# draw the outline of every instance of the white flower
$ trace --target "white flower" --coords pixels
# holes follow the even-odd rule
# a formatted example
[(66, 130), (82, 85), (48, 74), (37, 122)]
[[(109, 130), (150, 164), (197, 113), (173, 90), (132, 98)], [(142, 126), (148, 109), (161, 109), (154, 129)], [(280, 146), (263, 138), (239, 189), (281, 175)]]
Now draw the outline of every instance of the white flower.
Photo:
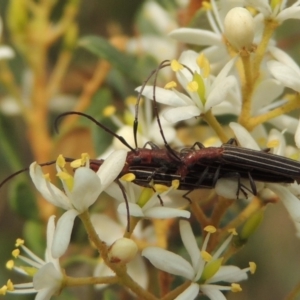
[[(293, 187), (289, 190), (288, 188), (283, 186), (279, 184), (271, 183), (266, 183), (264, 188), (268, 188), (276, 194), (277, 194), (280, 199), (285, 206), (291, 217), (294, 222), (295, 226), (297, 230), (297, 234), (300, 238), (300, 204), (299, 199), (291, 192), (299, 192), (299, 186)], [(242, 147), (244, 147), (256, 150), (260, 150), (257, 144), (253, 138), (247, 130), (240, 125), (236, 123), (230, 123), (230, 127), (234, 132), (237, 139)], [(284, 156), (286, 151), (285, 146), (285, 141), (282, 134), (276, 130), (273, 129), (270, 133), (268, 143), (267, 145), (273, 146), (271, 151), (275, 154)]]
[[(102, 214), (91, 214), (91, 220), (96, 231), (100, 239), (106, 243), (109, 247), (115, 241), (119, 238), (123, 236), (125, 229), (125, 221), (123, 226), (112, 219), (106, 215)], [(128, 274), (131, 276), (134, 281), (144, 288), (148, 288), (147, 287), (149, 280), (149, 276), (147, 270), (144, 259), (141, 256), (139, 252), (133, 260), (126, 264)], [(145, 239), (149, 242), (154, 242), (153, 237), (155, 236), (153, 226), (149, 226), (143, 230), (141, 223), (138, 223), (133, 233), (133, 237), (140, 239)], [(95, 268), (94, 273), (95, 277), (111, 276), (115, 275), (113, 271), (105, 264), (103, 260), (100, 261)], [(95, 285), (97, 289), (102, 289), (108, 285), (106, 284)], [(109, 228), (109, 231), (106, 229)]]
[[(138, 122), (137, 141), (138, 147), (143, 147), (146, 143), (150, 141), (157, 145), (163, 145), (163, 141), (161, 135), (157, 134), (159, 130), (157, 120), (155, 115), (154, 115), (152, 102), (146, 100), (145, 103), (139, 105), (138, 110)], [(136, 104), (137, 100), (136, 97), (128, 97), (126, 100), (127, 109), (124, 114), (124, 122), (119, 118), (115, 114), (115, 108), (109, 105), (104, 111), (104, 115), (110, 117), (111, 119), (119, 129), (116, 134), (123, 137), (127, 142), (130, 145), (134, 148), (135, 147), (132, 123), (136, 115)], [(174, 144), (177, 146), (182, 146), (179, 140), (176, 136), (176, 131), (171, 123), (167, 122), (164, 118), (161, 118), (161, 112), (160, 117), (162, 127), (163, 127), (166, 138), (169, 142)], [(128, 149), (123, 143), (114, 137), (111, 149)]]
[[(200, 115), (205, 113), (213, 107), (221, 103), (234, 90), (237, 85), (235, 77), (231, 75), (228, 75), (234, 64), (235, 58), (229, 61), (215, 78), (209, 75), (209, 63), (204, 56), (200, 56), (194, 51), (189, 50), (183, 52), (180, 57), (179, 62), (173, 61), (171, 64), (176, 73), (177, 78), (181, 85), (186, 91), (188, 95), (183, 94), (175, 89), (173, 83), (169, 89), (156, 87), (155, 93), (156, 101), (174, 107), (164, 112), (163, 117), (169, 122), (174, 123), (182, 120), (186, 120), (195, 117), (199, 117)], [(141, 94), (153, 100), (153, 86), (146, 86)], [(135, 90), (140, 91), (141, 87), (139, 87)]]
[[(264, 15), (265, 19), (271, 19), (275, 20), (280, 23), (288, 19), (300, 19), (300, 8), (299, 6), (300, 2), (299, 0), (294, 3), (290, 7), (286, 8), (287, 1), (285, 0), (276, 2), (272, 1), (258, 0), (247, 0), (245, 1), (247, 5), (252, 6), (259, 11)], [(276, 5), (273, 4), (275, 3)]]
[(87, 160), (86, 166), (78, 168), (75, 173), (74, 178), (63, 170), (64, 163), (58, 159), (57, 166), (58, 175), (60, 178), (64, 188), (65, 193), (52, 184), (45, 177), (40, 166), (35, 161), (30, 167), (30, 175), (36, 187), (46, 200), (53, 204), (66, 210), (66, 211), (59, 219), (56, 230), (52, 247), (52, 253), (54, 257), (58, 258), (65, 252), (69, 244), (72, 229), (75, 217), (85, 211), (95, 202), (102, 191), (103, 191), (116, 179), (123, 167), (126, 159), (127, 152), (124, 150), (120, 150), (111, 154), (105, 161), (96, 173), (89, 168), (89, 161)]
[(197, 244), (196, 239), (193, 233), (189, 222), (181, 220), (179, 225), (180, 229), (181, 238), (186, 249), (191, 259), (191, 263), (175, 253), (156, 247), (149, 247), (143, 250), (142, 255), (146, 257), (155, 267), (171, 274), (184, 277), (192, 282), (188, 288), (175, 299), (178, 300), (194, 300), (200, 291), (211, 299), (226, 299), (221, 291), (233, 290), (235, 285), (229, 286), (223, 286), (213, 284), (220, 281), (232, 283), (247, 279), (247, 273), (249, 270), (254, 271), (255, 266), (251, 262), (251, 267), (243, 270), (235, 266), (221, 266), (222, 262), (222, 258), (219, 257), (224, 251), (232, 239), (232, 234), (225, 240), (212, 257), (206, 250), (211, 233), (215, 232), (215, 228), (211, 226), (207, 226), (206, 230), (208, 233), (204, 240), (202, 247), (200, 252)]
[[(129, 211), (127, 211), (126, 203), (121, 203), (118, 207), (118, 212), (121, 214), (126, 215), (129, 213), (131, 216), (143, 218), (150, 218), (165, 219), (177, 217), (190, 218), (190, 212), (181, 209), (176, 207), (176, 201), (171, 201), (165, 197), (169, 193), (175, 188), (172, 186), (169, 188), (165, 187), (164, 191), (160, 193), (156, 192), (154, 193), (150, 188), (146, 189), (137, 185), (136, 185), (131, 182), (121, 181), (126, 193), (128, 201)], [(111, 186), (106, 189), (106, 192), (112, 197), (116, 199), (122, 199), (122, 194), (114, 182)], [(181, 208), (183, 203), (187, 201), (183, 199), (180, 199)], [(161, 204), (158, 196), (159, 194), (163, 202), (163, 207)]]
[(19, 240), (20, 248), (26, 253), (28, 257), (20, 255), (16, 256), (23, 261), (31, 267), (17, 267), (13, 266), (12, 268), (18, 272), (25, 275), (33, 275), (33, 282), (26, 283), (22, 284), (15, 284), (6, 291), (10, 293), (20, 294), (24, 294), (37, 293), (35, 300), (47, 300), (51, 298), (55, 293), (59, 291), (62, 286), (63, 280), (63, 274), (60, 268), (59, 261), (52, 256), (51, 251), (55, 229), (55, 224), (54, 222), (55, 216), (51, 216), (49, 219), (47, 229), (47, 246), (45, 254), (45, 260), (43, 260), (38, 257), (22, 244), (23, 241)]

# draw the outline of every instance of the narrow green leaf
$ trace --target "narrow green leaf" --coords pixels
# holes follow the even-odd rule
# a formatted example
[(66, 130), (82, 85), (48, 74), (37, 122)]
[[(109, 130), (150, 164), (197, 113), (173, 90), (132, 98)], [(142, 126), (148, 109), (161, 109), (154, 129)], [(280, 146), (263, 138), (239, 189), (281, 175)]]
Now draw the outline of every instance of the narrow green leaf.
[(79, 40), (79, 46), (83, 47), (100, 58), (102, 58), (108, 61), (116, 68), (131, 79), (136, 82), (140, 82), (140, 77), (136, 74), (135, 69), (135, 60), (133, 57), (123, 53), (119, 51), (108, 42), (108, 40), (98, 36), (87, 36)]

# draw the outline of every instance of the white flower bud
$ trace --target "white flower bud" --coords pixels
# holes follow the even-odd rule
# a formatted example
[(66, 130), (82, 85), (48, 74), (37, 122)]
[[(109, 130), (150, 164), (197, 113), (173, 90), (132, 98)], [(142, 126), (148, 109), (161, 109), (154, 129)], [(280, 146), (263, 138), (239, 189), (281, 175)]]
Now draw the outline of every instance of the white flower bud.
[(136, 244), (133, 240), (126, 238), (121, 238), (117, 240), (113, 243), (113, 245), (109, 248), (108, 257), (111, 263), (127, 263), (133, 260), (137, 253), (138, 249), (137, 245)]
[(254, 21), (252, 16), (248, 10), (240, 7), (237, 7), (230, 10), (227, 14), (224, 21), (224, 32), (227, 39), (233, 47), (238, 50), (245, 49), (250, 50), (251, 48), (254, 37)]

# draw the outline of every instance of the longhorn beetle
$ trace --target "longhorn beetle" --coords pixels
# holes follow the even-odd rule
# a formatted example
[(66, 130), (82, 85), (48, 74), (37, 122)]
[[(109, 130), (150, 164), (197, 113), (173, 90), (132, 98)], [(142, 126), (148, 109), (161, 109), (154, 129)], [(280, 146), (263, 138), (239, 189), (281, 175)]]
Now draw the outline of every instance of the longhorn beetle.
[[(158, 74), (162, 68), (170, 66), (171, 62), (167, 59), (160, 64), (158, 68), (151, 73), (140, 89), (136, 106), (136, 115), (134, 125), (136, 131), (138, 124), (138, 112), (139, 104), (143, 90), (150, 79), (154, 74), (153, 97), (153, 106), (160, 132), (162, 138), (167, 151), (177, 159), (178, 157), (178, 168), (176, 174), (180, 175), (182, 182), (187, 175), (191, 176), (191, 173), (199, 178), (195, 185), (200, 187), (206, 176), (210, 177), (213, 173), (215, 175), (210, 180), (211, 187), (214, 187), (218, 179), (222, 177), (235, 177), (238, 179), (237, 198), (240, 190), (245, 194), (239, 179), (244, 178), (249, 180), (252, 194), (256, 195), (257, 191), (255, 181), (282, 183), (293, 183), (295, 180), (299, 185), (300, 181), (300, 162), (281, 156), (270, 153), (268, 149), (260, 151), (245, 148), (236, 146), (236, 140), (231, 139), (220, 147), (211, 147), (205, 148), (202, 144), (198, 142), (191, 148), (184, 148), (180, 153), (179, 158), (175, 150), (171, 148), (166, 139), (163, 131), (158, 112), (158, 107), (155, 93)], [(189, 72), (193, 73), (187, 66), (183, 65)], [(195, 149), (196, 145), (200, 149)], [(185, 196), (192, 191), (190, 190)]]

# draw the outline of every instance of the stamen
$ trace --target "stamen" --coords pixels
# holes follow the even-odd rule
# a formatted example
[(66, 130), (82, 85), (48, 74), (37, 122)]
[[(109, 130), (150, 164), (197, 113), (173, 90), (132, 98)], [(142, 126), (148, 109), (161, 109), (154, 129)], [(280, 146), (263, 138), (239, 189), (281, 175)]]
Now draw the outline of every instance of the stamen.
[(214, 233), (218, 230), (214, 227), (215, 226), (209, 225), (205, 227), (204, 230), (205, 231), (209, 233)]
[(242, 290), (241, 286), (239, 284), (233, 283), (231, 285), (231, 291), (234, 292), (241, 292)]
[(13, 283), (10, 279), (8, 280), (6, 286), (7, 284), (7, 290), (10, 291), (14, 291), (14, 284)]
[(0, 290), (0, 295), (6, 295), (7, 289), (8, 289), (6, 285), (5, 285), (1, 287)]
[(59, 155), (57, 159), (56, 163), (60, 168), (64, 168), (64, 167), (66, 163), (64, 158), (63, 155)]
[(12, 252), (12, 256), (15, 258), (17, 258), (18, 257), (20, 253), (20, 249), (14, 249)]
[(133, 96), (128, 96), (125, 100), (126, 105), (131, 106), (131, 105), (135, 105), (137, 101), (137, 97)]
[(195, 81), (190, 81), (192, 82), (188, 83), (187, 87), (188, 91), (192, 92), (196, 92), (198, 91), (198, 87), (199, 87), (197, 82)]
[(6, 267), (8, 270), (12, 270), (14, 267), (14, 260), (9, 260), (8, 262), (7, 260)]
[(212, 260), (212, 256), (206, 251), (201, 251), (201, 257), (202, 257), (204, 261), (208, 262)]
[(251, 274), (254, 274), (256, 270), (257, 266), (256, 263), (252, 262), (249, 262), (249, 265)]
[(18, 247), (22, 245), (24, 245), (24, 243), (25, 243), (23, 239), (18, 238), (16, 241), (16, 242), (15, 246)]
[(202, 2), (202, 7), (206, 10), (212, 10), (212, 7), (210, 3), (211, 2), (205, 1)]
[(128, 173), (124, 175), (119, 179), (129, 182), (130, 182), (134, 181), (136, 178), (135, 174), (131, 173)]
[(173, 189), (177, 190), (180, 184), (180, 181), (176, 179), (177, 180), (173, 180), (172, 183), (172, 185)]
[(201, 53), (198, 57), (196, 61), (199, 67), (201, 68), (202, 72), (202, 77), (207, 79), (210, 74), (210, 65), (209, 61), (203, 53)]
[(181, 64), (176, 60), (175, 59), (171, 61), (171, 67), (172, 71), (177, 72), (183, 69), (184, 68), (182, 64)]
[(177, 87), (177, 83), (175, 81), (171, 81), (164, 86), (165, 89), (169, 89), (176, 88)]
[(76, 169), (82, 166), (82, 160), (81, 159), (77, 159), (73, 161), (70, 163), (70, 165), (71, 167), (75, 169)]
[(272, 140), (267, 143), (267, 147), (270, 148), (274, 148), (278, 146), (279, 146), (280, 143), (278, 139), (273, 139), (275, 140)]
[(228, 232), (232, 234), (233, 235), (238, 235), (238, 234), (235, 228), (230, 228), (232, 229), (228, 229)]
[(116, 110), (115, 106), (111, 105), (107, 106), (105, 109), (104, 107), (103, 114), (105, 117), (109, 117), (115, 114)]
[(169, 190), (169, 187), (165, 185), (159, 184), (155, 184), (154, 186), (155, 190), (159, 193), (161, 193), (165, 192)]

